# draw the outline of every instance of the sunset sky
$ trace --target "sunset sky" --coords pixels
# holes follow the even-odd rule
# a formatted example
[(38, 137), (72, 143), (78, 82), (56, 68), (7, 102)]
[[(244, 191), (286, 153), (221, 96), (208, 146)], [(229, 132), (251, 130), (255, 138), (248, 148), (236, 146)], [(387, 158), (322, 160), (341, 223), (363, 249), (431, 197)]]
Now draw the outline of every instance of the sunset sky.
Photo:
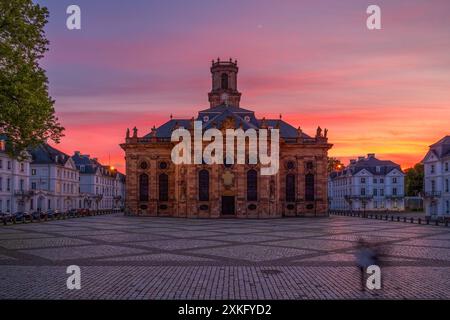
[[(56, 101), (55, 107), (66, 134), (58, 148), (71, 155), (76, 150), (97, 157), (105, 164), (109, 162), (124, 172), (124, 155), (118, 144), (124, 141), (126, 129), (138, 126), (140, 136), (148, 133), (153, 125), (160, 125), (169, 119), (170, 113), (176, 118), (190, 118), (208, 106), (207, 95), (211, 87), (209, 69), (212, 58), (237, 59), (240, 69), (238, 83), (242, 95), (241, 106), (255, 111), (258, 117), (277, 117), (281, 112), (284, 120), (312, 135), (318, 126), (329, 128), (329, 141), (334, 144), (329, 155), (338, 157), (347, 164), (347, 159), (375, 152), (379, 158), (396, 161), (406, 168), (421, 160), (429, 145), (450, 133), (450, 0), (401, 1), (397, 0), (312, 1), (216, 0), (163, 1), (133, 0), (128, 2), (116, 0), (38, 0), (51, 11), (46, 33), (51, 43), (50, 50), (42, 62), (49, 78), (51, 95)], [(371, 4), (380, 5), (382, 12), (382, 30), (369, 31), (366, 27), (366, 8)], [(80, 5), (82, 12), (82, 30), (69, 31), (66, 27), (66, 8), (72, 4)]]

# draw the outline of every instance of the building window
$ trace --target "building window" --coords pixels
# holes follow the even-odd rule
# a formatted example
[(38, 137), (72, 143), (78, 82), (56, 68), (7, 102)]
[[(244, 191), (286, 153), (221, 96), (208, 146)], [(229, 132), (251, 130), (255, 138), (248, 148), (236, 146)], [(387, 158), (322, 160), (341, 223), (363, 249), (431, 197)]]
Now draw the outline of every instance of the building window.
[(447, 214), (450, 213), (450, 201), (447, 200), (446, 203), (446, 212)]
[(392, 191), (393, 195), (396, 196), (397, 194), (397, 188), (393, 188)]
[(380, 178), (380, 183), (384, 183), (384, 179), (382, 178)]
[(306, 169), (311, 170), (314, 168), (314, 165), (312, 161), (308, 161), (306, 164)]
[(393, 176), (392, 181), (395, 185), (397, 183), (397, 179), (398, 178), (394, 177)]
[(209, 172), (204, 169), (199, 171), (198, 176), (198, 185), (199, 201), (209, 201)]
[(247, 173), (247, 201), (257, 201), (257, 172), (254, 170), (249, 170)]
[(31, 173), (34, 177), (36, 174), (36, 169), (32, 169), (31, 172)]
[(224, 73), (222, 73), (221, 78), (221, 88), (224, 89), (228, 89), (229, 87), (229, 79), (228, 74)]
[[(3, 167), (3, 161), (4, 160), (0, 159), (0, 169), (4, 168)], [(1, 207), (0, 209), (1, 211)]]
[(432, 180), (431, 183), (431, 190), (434, 194), (435, 190), (436, 184), (435, 180)]
[(435, 172), (435, 166), (433, 165), (431, 165), (431, 170), (430, 170), (432, 174)]
[(167, 162), (163, 161), (159, 163), (159, 168), (163, 170), (167, 169), (168, 167), (168, 166)]
[(296, 186), (295, 179), (295, 175), (293, 174), (288, 174), (286, 177), (286, 184), (285, 197), (287, 202), (294, 202), (295, 200), (295, 184)]
[(11, 191), (11, 181), (9, 177), (7, 180), (7, 191)]
[(447, 178), (445, 181), (445, 192), (449, 192), (449, 181)]
[(366, 195), (366, 191), (365, 188), (361, 188), (360, 190), (360, 194), (361, 196), (365, 196)]
[(20, 181), (20, 191), (24, 191), (24, 181), (22, 178)]
[(384, 196), (384, 189), (380, 189), (380, 196)]
[(11, 168), (11, 161), (8, 161), (7, 164), (7, 169), (10, 170)]
[(365, 178), (361, 178), (360, 180), (361, 184), (365, 184), (366, 181)]
[(373, 189), (373, 195), (376, 196), (378, 195), (377, 189)]
[(140, 201), (148, 201), (149, 199), (149, 178), (147, 174), (141, 174), (139, 177), (139, 197)]
[(375, 177), (373, 180), (374, 185), (375, 184), (377, 184), (377, 179)]
[(308, 201), (314, 201), (315, 199), (315, 178), (313, 174), (307, 174), (305, 177), (305, 200)]
[[(0, 177), (0, 191), (3, 191), (3, 179), (4, 178)], [(1, 212), (1, 207), (0, 210)]]
[(449, 164), (447, 161), (445, 164), (445, 171), (448, 172), (449, 170)]
[(36, 182), (32, 182), (31, 184), (31, 188), (32, 190), (36, 190)]
[(168, 175), (166, 174), (160, 174), (159, 177), (159, 200), (162, 201), (168, 201), (169, 186), (168, 185)]
[(25, 171), (25, 168), (24, 163), (21, 163), (20, 166), (20, 171), (23, 172)]

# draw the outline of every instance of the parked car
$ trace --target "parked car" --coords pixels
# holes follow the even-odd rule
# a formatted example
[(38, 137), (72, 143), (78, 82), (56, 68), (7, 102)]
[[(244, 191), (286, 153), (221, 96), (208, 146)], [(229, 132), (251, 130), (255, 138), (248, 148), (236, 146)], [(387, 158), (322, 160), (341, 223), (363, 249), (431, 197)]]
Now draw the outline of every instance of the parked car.
[(53, 219), (51, 220), (57, 219), (61, 216), (60, 211), (56, 210), (49, 210), (46, 212), (48, 219)]
[(31, 213), (24, 211), (20, 211), (22, 212), (16, 212), (13, 217), (13, 223), (15, 223), (19, 221), (23, 223), (26, 223), (27, 220), (31, 222), (33, 218)]
[(7, 212), (3, 213), (4, 212), (0, 212), (0, 221), (2, 221), (4, 225), (7, 225), (8, 222), (13, 222), (13, 215), (11, 213)]
[(67, 217), (72, 217), (72, 218), (77, 216), (78, 214), (78, 210), (76, 209), (72, 209), (67, 212)]
[(47, 221), (47, 213), (43, 211), (34, 211), (32, 214), (33, 219), (36, 220), (40, 221), (43, 220)]

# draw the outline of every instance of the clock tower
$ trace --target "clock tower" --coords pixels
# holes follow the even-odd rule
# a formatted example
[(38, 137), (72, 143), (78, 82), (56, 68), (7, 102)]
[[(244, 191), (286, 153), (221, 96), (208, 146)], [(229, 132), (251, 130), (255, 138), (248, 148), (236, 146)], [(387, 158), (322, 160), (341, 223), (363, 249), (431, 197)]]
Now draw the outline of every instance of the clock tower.
[(241, 94), (237, 89), (237, 74), (238, 72), (237, 61), (232, 61), (232, 58), (228, 61), (222, 61), (218, 58), (216, 61), (212, 61), (211, 69), (212, 77), (212, 90), (208, 95), (211, 109), (212, 108), (223, 104), (231, 106), (239, 107)]

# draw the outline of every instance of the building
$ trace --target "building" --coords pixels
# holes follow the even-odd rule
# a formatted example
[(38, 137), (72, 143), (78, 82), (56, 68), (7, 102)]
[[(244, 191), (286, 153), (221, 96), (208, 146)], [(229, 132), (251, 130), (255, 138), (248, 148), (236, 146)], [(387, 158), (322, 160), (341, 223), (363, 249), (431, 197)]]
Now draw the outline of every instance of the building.
[[(327, 194), (327, 154), (332, 145), (328, 143), (327, 130), (317, 129), (315, 136), (310, 136), (280, 119), (258, 119), (253, 111), (240, 107), (241, 94), (238, 90), (237, 83), (238, 66), (236, 61), (212, 61), (211, 69), (212, 77), (212, 89), (208, 95), (210, 106), (190, 119), (171, 119), (159, 127), (153, 127), (149, 133), (139, 137), (136, 127), (131, 136), (128, 129), (125, 143), (121, 144), (126, 156), (126, 210), (133, 214), (155, 216), (196, 217), (232, 217), (245, 218), (295, 216), (323, 216), (327, 214), (328, 205)], [(255, 129), (259, 136), (261, 129), (279, 129), (280, 136), (279, 169), (275, 175), (260, 175), (261, 164), (174, 164), (171, 159), (171, 152), (175, 145), (171, 140), (172, 132), (178, 128), (183, 128), (194, 134), (195, 121), (200, 121), (203, 132), (207, 129), (214, 128), (224, 133), (228, 129)]]
[(358, 160), (350, 160), (350, 164), (346, 167), (339, 171), (332, 172), (329, 176), (328, 185), (328, 192), (331, 210), (359, 210), (382, 211), (388, 210), (393, 211), (400, 211), (404, 210), (404, 174), (400, 166), (392, 161), (380, 160), (375, 157), (375, 154), (368, 154), (368, 157), (359, 157)]
[(8, 212), (13, 213), (21, 211), (26, 211), (30, 210), (32, 193), (29, 188), (30, 161), (31, 159), (30, 155), (26, 152), (22, 153), (21, 161), (9, 157), (6, 151), (6, 137), (0, 135), (0, 212)]
[(450, 216), (450, 150), (450, 136), (446, 136), (434, 144), (429, 147), (429, 150), (422, 162), (424, 165), (424, 206), (427, 215), (432, 216)]
[(110, 166), (105, 166), (100, 163), (97, 158), (91, 158), (90, 155), (83, 155), (77, 150), (72, 157), (80, 175), (80, 207), (95, 210), (104, 210), (121, 209), (124, 207), (125, 191), (125, 176)]
[(30, 181), (33, 194), (31, 201), (31, 210), (43, 211), (54, 210), (65, 211), (78, 208), (79, 188), (79, 174), (74, 162), (70, 156), (54, 148), (47, 144), (42, 144), (35, 148), (29, 150), (32, 157)]

